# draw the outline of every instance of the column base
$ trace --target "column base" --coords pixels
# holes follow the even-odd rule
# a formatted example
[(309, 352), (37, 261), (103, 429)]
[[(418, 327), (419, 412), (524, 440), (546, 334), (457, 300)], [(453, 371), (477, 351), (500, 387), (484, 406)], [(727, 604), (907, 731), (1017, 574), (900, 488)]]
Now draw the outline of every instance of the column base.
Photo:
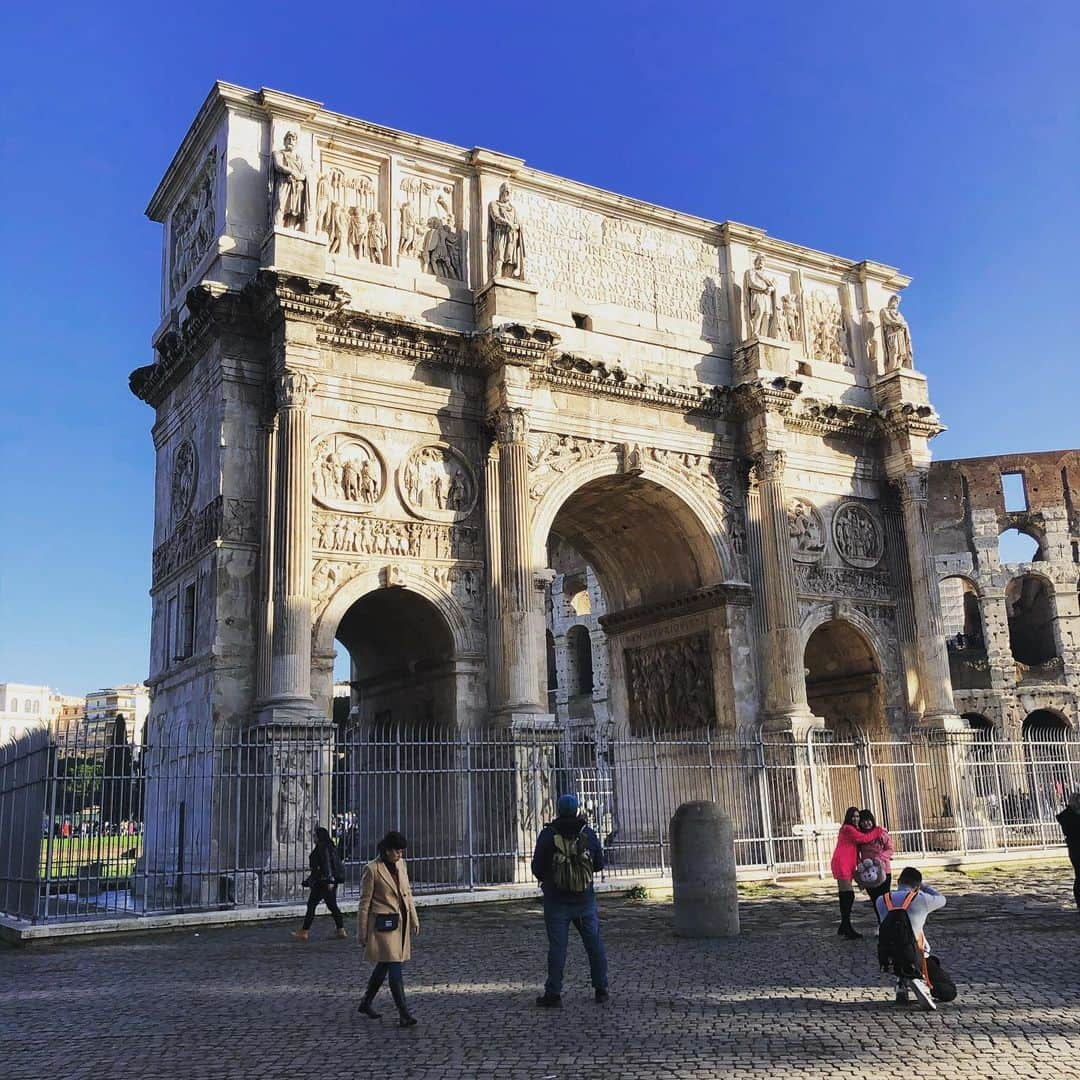
[(815, 715), (807, 708), (767, 714), (762, 721), (761, 730), (763, 736), (778, 736), (789, 737), (795, 742), (805, 742), (812, 731), (824, 731), (826, 727), (824, 718)]
[(559, 728), (555, 714), (542, 711), (538, 706), (534, 709), (527, 706), (514, 706), (495, 711), (491, 716), (490, 725), (502, 730), (516, 732), (550, 732)]
[(937, 713), (928, 713), (919, 718), (914, 729), (921, 734), (929, 734), (963, 732), (969, 731), (968, 725), (958, 714), (950, 712), (941, 712)]
[(317, 709), (312, 698), (300, 696), (271, 698), (262, 703), (256, 713), (256, 725), (262, 727), (332, 727), (332, 721)]

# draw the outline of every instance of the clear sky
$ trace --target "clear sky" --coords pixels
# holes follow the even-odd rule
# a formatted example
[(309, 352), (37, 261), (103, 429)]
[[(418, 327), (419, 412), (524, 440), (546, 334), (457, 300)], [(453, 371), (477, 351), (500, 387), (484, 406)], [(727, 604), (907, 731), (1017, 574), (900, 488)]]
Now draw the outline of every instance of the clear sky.
[(522, 157), (535, 167), (716, 220), (734, 219), (813, 248), (894, 265), (915, 278), (903, 301), (920, 367), (949, 431), (933, 443), (940, 458), (1080, 445), (1077, 368), (1077, 184), (1080, 173), (1080, 4), (1064, 3), (767, 4), (562, 2), (437, 4), (193, 3), (19, 4), (4, 19), (6, 61), (0, 70), (4, 198), (0, 220), (3, 399), (0, 450), (0, 680), (48, 683), (70, 693), (147, 675), (153, 476), (150, 409), (128, 393), (127, 373), (152, 359), (148, 341), (157, 321), (161, 229), (142, 215), (151, 194), (214, 79), (279, 89), (321, 101), (330, 109), (465, 146), (482, 145)]

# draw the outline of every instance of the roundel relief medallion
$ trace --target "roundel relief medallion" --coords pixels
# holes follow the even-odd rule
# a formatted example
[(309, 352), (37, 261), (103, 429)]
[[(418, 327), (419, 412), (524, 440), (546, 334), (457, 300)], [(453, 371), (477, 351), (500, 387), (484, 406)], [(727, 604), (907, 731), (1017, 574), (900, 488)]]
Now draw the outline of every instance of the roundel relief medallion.
[(440, 522), (455, 522), (466, 518), (474, 509), (477, 499), (477, 485), (472, 471), (462, 453), (445, 443), (423, 445), (413, 450), (399, 470), (398, 481), (402, 501), (409, 511), (418, 517)]
[(315, 500), (322, 506), (345, 512), (365, 513), (373, 509), (383, 495), (386, 476), (385, 467), (373, 446), (365, 440), (353, 435), (337, 433), (323, 437), (316, 445), (313, 454), (312, 475), (312, 489)]
[(859, 503), (849, 502), (840, 506), (833, 516), (832, 525), (833, 539), (838, 552), (848, 564), (862, 568), (875, 567), (883, 556), (883, 538), (881, 528), (870, 512)]
[(806, 499), (794, 497), (789, 500), (787, 513), (789, 526), (791, 553), (794, 559), (805, 562), (817, 562), (824, 552), (826, 535), (821, 515), (813, 503)]
[(173, 519), (178, 520), (186, 515), (190, 508), (194, 497), (197, 477), (197, 456), (193, 444), (188, 440), (183, 440), (177, 449), (173, 461), (170, 494)]

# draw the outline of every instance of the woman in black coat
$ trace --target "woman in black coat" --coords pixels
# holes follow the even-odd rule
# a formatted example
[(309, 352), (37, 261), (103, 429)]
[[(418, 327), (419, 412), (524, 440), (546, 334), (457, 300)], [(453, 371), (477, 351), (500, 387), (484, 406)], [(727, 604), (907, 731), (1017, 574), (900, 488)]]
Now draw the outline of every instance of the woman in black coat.
[(343, 917), (336, 901), (336, 887), (344, 878), (344, 868), (331, 836), (325, 828), (319, 826), (315, 831), (316, 844), (309, 856), (310, 874), (303, 884), (310, 887), (306, 914), (301, 930), (293, 932), (292, 936), (297, 940), (306, 941), (319, 903), (324, 901), (335, 922), (337, 938), (344, 939), (348, 936), (344, 928)]

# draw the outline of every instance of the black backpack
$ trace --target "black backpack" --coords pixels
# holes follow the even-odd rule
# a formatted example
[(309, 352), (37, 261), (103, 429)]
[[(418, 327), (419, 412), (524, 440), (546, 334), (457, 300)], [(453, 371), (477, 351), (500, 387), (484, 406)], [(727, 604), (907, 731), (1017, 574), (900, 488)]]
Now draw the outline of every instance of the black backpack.
[(879, 928), (878, 941), (878, 959), (882, 971), (892, 971), (900, 978), (922, 977), (922, 959), (906, 908), (896, 907), (887, 913)]

